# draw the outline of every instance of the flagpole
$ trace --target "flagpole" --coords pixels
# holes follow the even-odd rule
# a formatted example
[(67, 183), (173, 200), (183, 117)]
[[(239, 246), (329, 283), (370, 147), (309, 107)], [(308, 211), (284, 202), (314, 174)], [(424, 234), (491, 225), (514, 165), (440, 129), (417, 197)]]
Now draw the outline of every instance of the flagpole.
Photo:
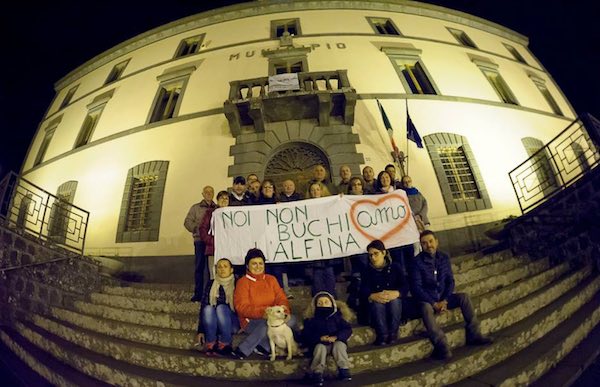
[[(409, 149), (408, 130), (408, 126), (407, 124), (406, 131), (407, 129), (406, 144), (406, 173), (409, 177), (410, 176), (409, 169)], [(408, 107), (407, 103), (408, 99), (407, 97), (405, 100), (406, 111), (407, 117), (408, 119)]]

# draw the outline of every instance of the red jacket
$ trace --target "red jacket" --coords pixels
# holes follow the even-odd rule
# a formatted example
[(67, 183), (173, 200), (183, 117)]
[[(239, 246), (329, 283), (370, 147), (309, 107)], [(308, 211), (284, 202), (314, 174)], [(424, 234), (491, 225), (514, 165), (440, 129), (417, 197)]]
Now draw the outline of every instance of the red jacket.
[(199, 225), (198, 231), (199, 237), (205, 244), (205, 253), (208, 257), (214, 255), (214, 236), (208, 233), (210, 229), (212, 216), (213, 213), (216, 208), (207, 208), (201, 221)]
[(234, 293), (234, 305), (240, 321), (241, 328), (244, 329), (248, 323), (250, 319), (260, 319), (264, 318), (264, 312), (267, 307), (281, 305), (285, 305), (291, 314), (290, 306), (287, 297), (274, 276), (267, 274), (263, 274), (255, 276), (247, 272), (245, 276), (240, 278), (237, 282)]

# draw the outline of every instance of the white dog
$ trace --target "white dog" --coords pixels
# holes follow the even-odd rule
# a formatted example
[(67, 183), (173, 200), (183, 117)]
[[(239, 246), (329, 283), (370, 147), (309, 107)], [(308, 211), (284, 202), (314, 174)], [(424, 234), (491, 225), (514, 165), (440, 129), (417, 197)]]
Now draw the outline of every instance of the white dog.
[(277, 355), (277, 349), (279, 349), (280, 354), (285, 355), (285, 350), (287, 347), (287, 360), (292, 359), (293, 354), (298, 354), (298, 346), (294, 339), (292, 330), (286, 323), (290, 318), (284, 306), (272, 306), (265, 309), (265, 318), (267, 322), (268, 329), (267, 334), (269, 339), (271, 355), (269, 360), (274, 361)]

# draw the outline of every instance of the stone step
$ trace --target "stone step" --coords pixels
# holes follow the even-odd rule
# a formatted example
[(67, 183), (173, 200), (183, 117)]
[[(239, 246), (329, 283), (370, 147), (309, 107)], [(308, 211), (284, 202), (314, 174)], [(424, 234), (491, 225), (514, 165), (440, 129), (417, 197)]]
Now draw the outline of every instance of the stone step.
[[(22, 363), (21, 365), (13, 361), (4, 364), (18, 374), (23, 385), (34, 386), (58, 386), (77, 387), (81, 386), (100, 387), (105, 387), (110, 385), (93, 378), (59, 361), (53, 356), (34, 345), (11, 327), (3, 326), (0, 329), (0, 340)], [(71, 343), (70, 347), (74, 347)]]
[[(193, 285), (165, 284), (122, 282), (122, 286), (103, 286), (102, 293), (121, 296), (154, 300), (168, 300), (174, 302), (188, 302), (192, 296), (193, 290)], [(522, 263), (524, 258), (514, 258), (509, 250), (504, 250), (483, 256), (476, 253), (467, 255), (452, 259), (452, 263), (453, 271), (457, 277), (457, 284), (461, 283), (462, 279), (461, 273), (476, 269), (487, 265), (499, 263), (503, 261), (510, 261), (509, 265), (515, 266), (520, 262)], [(289, 289), (295, 297), (310, 297), (310, 286), (294, 286)], [(347, 282), (338, 282), (336, 285), (336, 292), (341, 295), (346, 293)], [(467, 279), (467, 281), (472, 281), (472, 279)]]
[[(113, 320), (136, 324), (161, 328), (174, 329), (179, 329), (191, 331), (195, 330), (197, 326), (197, 311), (193, 314), (158, 313), (154, 312), (138, 311), (102, 305), (98, 305), (82, 301), (76, 301), (74, 305), (77, 312)], [(479, 303), (485, 311), (497, 303), (509, 302), (519, 295), (524, 295), (536, 288), (536, 284), (544, 285), (568, 269), (568, 265), (562, 264), (548, 271), (537, 275), (527, 280), (521, 281), (502, 291), (502, 289), (487, 293), (486, 298), (482, 299)], [(467, 287), (462, 290), (471, 292)], [(297, 312), (293, 312), (299, 317)]]
[[(170, 372), (219, 378), (265, 380), (299, 378), (303, 376), (307, 360), (296, 358), (289, 361), (279, 360), (272, 362), (266, 360), (249, 358), (243, 361), (208, 357), (189, 351), (161, 348), (109, 337), (56, 320), (34, 315), (34, 322), (38, 327), (57, 335), (75, 344), (118, 359), (123, 359), (136, 365)], [(528, 296), (524, 299), (481, 317), (482, 329), (485, 333), (499, 331), (530, 316), (538, 310), (546, 307), (589, 275), (590, 269), (584, 268)], [(419, 337), (411, 337), (403, 340), (397, 345), (383, 347), (361, 346), (350, 349), (350, 357), (353, 364), (353, 372), (357, 374), (395, 367), (422, 359), (430, 355), (431, 347), (427, 339)], [(576, 293), (569, 293), (574, 299), (581, 300), (590, 292), (595, 293), (600, 287), (600, 279), (585, 280), (585, 288), (580, 286)], [(464, 342), (464, 331), (460, 324), (447, 328), (447, 336), (452, 346), (461, 346)], [(31, 335), (25, 325), (19, 325), (24, 336)], [(32, 338), (39, 345), (44, 346), (43, 340)], [(330, 370), (336, 368), (330, 363)]]
[(596, 294), (591, 300), (568, 319), (522, 351), (517, 353), (504, 361), (467, 378), (454, 385), (458, 387), (496, 386), (521, 385), (528, 385), (547, 372), (558, 363), (597, 326), (600, 319), (600, 294)]
[[(599, 278), (590, 278), (563, 295), (551, 304), (537, 311), (533, 311), (525, 318), (518, 322), (496, 332), (494, 345), (479, 347), (462, 347), (453, 349), (454, 356), (448, 361), (439, 361), (424, 359), (403, 366), (365, 374), (359, 374), (353, 377), (353, 382), (358, 385), (387, 386), (444, 386), (456, 383), (468, 383), (468, 378), (505, 361), (509, 361), (514, 356), (520, 356), (520, 365), (528, 368), (547, 367), (547, 361), (542, 353), (537, 359), (537, 353), (530, 352), (530, 348), (540, 339), (544, 340), (547, 335), (555, 340), (562, 340), (555, 335), (555, 329), (568, 333), (568, 337), (563, 337), (564, 341), (555, 343), (559, 346), (571, 347), (570, 341), (580, 341), (600, 320), (600, 305), (598, 292), (600, 283)], [(509, 386), (520, 385), (527, 385), (528, 380), (522, 376), (519, 369), (506, 368), (504, 377), (510, 380), (505, 384), (468, 384), (475, 386), (505, 385)], [(567, 329), (563, 324), (573, 324)]]
[[(123, 322), (100, 315), (71, 311), (59, 308), (53, 308), (53, 316), (58, 319), (66, 321), (72, 324), (104, 334), (138, 342), (171, 348), (188, 349), (194, 345), (195, 326), (191, 329), (176, 329), (136, 325), (144, 323), (145, 314), (139, 315), (137, 320), (130, 316), (129, 322)], [(538, 288), (550, 283), (568, 270), (568, 265), (564, 264), (550, 270), (542, 271), (548, 268), (548, 259), (543, 259), (495, 277), (503, 284), (509, 284), (515, 281), (515, 286), (508, 288), (501, 296), (495, 297), (505, 303), (528, 294), (538, 283)], [(466, 291), (473, 296), (473, 304), (476, 310), (486, 310), (490, 304), (485, 298), (478, 297), (478, 293), (488, 289), (484, 286), (491, 280), (473, 282), (470, 286), (463, 287), (460, 291)], [(368, 344), (373, 342), (375, 338), (374, 332), (370, 327), (354, 326), (354, 333), (349, 342), (349, 347)], [(399, 337), (408, 337), (424, 329), (420, 319), (408, 321), (406, 325), (400, 328)], [(457, 311), (444, 315), (439, 318), (441, 324), (445, 325), (457, 322), (461, 314)], [(127, 312), (123, 310), (117, 310), (113, 315), (124, 316)], [(197, 324), (197, 315), (194, 315), (190, 323)], [(489, 285), (488, 288), (496, 289), (499, 285)], [(235, 344), (241, 340), (236, 334)]]

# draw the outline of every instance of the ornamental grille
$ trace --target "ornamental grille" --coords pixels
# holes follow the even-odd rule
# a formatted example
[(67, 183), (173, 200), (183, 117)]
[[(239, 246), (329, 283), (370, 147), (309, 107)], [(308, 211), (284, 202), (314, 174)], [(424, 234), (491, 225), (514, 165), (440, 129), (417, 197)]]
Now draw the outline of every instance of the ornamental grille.
[(130, 197), (129, 206), (127, 214), (126, 231), (141, 231), (151, 229), (151, 210), (153, 193), (156, 187), (159, 177), (158, 175), (148, 175), (146, 176), (138, 177), (133, 179), (132, 187)]
[(477, 199), (481, 198), (472, 170), (462, 147), (444, 147), (438, 149), (439, 154), (445, 175), (449, 184), (453, 199), (463, 200), (466, 199)]

